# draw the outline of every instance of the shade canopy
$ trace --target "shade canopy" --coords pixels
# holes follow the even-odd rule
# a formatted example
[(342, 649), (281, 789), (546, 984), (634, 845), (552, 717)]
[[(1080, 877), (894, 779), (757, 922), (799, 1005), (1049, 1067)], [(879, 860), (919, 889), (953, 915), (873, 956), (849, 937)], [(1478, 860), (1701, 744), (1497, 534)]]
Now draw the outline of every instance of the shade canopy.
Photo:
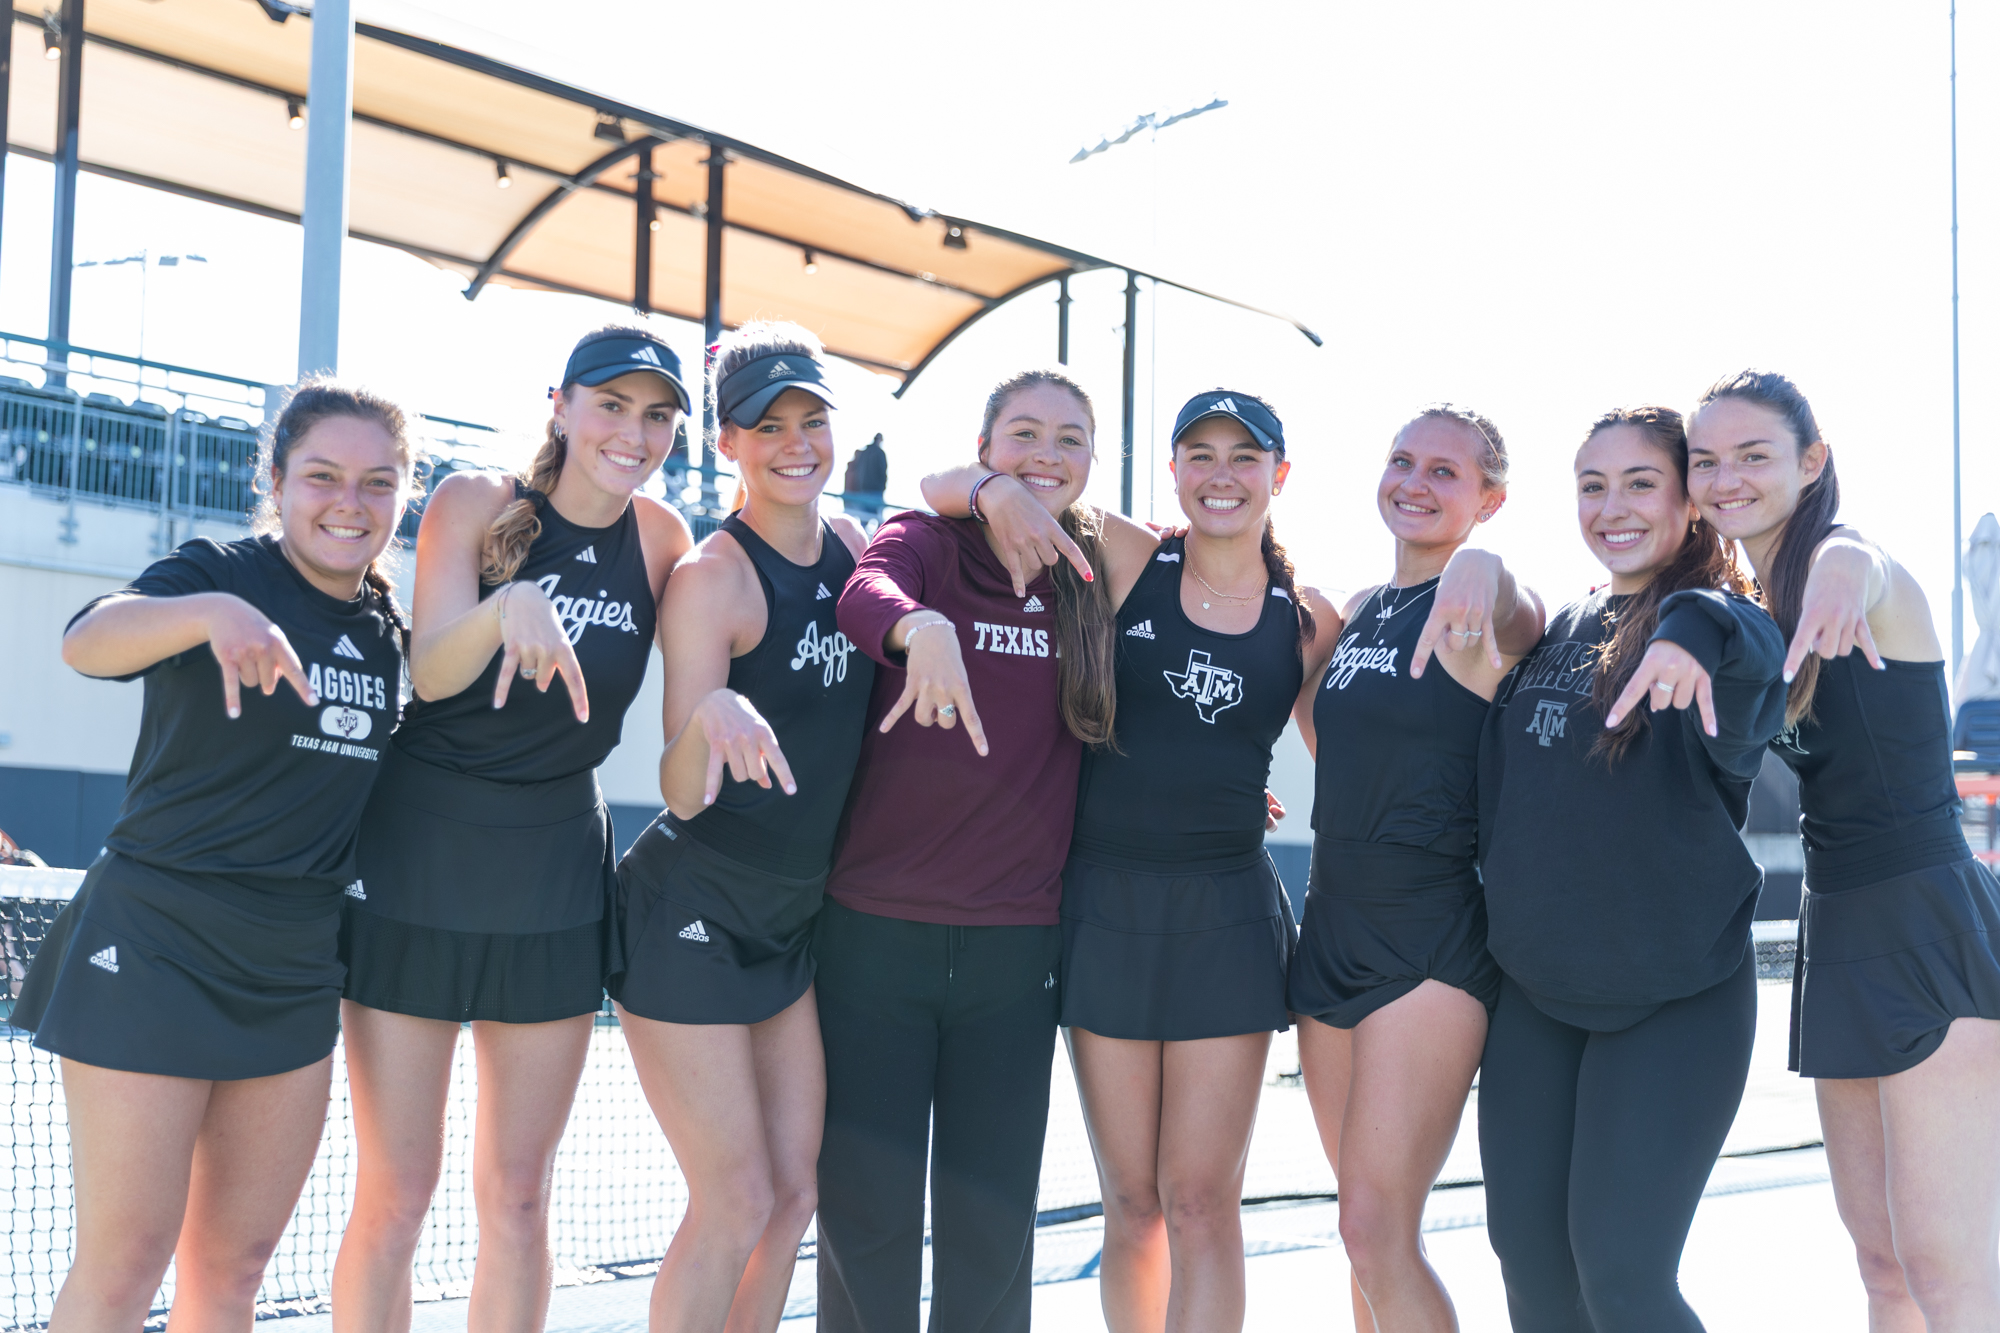
[[(816, 330), (833, 353), (910, 380), (959, 333), (1011, 296), (1069, 273), (1130, 266), (894, 200), (751, 145), (464, 50), (375, 25), (356, 25), (349, 215), (350, 235), (407, 250), (467, 277), (469, 299), (491, 283), (588, 295), (701, 322), (717, 296), (722, 325), (764, 317), (793, 319)], [(308, 114), (311, 19), (305, 7), (272, 0), (87, 0), (78, 140), (82, 169), (294, 221), (301, 215), (307, 138), (292, 122)], [(57, 62), (44, 59), (44, 18), (15, 10), (7, 141), (16, 150), (47, 157), (57, 145)], [(719, 293), (711, 288), (711, 244), (719, 243)], [(718, 185), (720, 226), (712, 237), (707, 217)]]

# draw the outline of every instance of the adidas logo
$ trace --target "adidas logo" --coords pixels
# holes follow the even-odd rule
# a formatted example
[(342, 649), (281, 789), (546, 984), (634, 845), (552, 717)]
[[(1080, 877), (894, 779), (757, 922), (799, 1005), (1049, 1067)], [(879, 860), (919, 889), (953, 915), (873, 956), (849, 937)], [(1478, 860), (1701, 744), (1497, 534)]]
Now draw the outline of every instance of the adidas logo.
[(1156, 636), (1149, 618), (1132, 626), (1126, 632), (1127, 636), (1153, 640)]
[(695, 942), (706, 943), (711, 941), (702, 921), (698, 919), (678, 932), (680, 938)]
[(644, 346), (630, 354), (630, 359), (658, 367), (662, 365), (660, 358), (652, 347)]
[(830, 598), (834, 596), (828, 589), (824, 583), (820, 582), (815, 596), (815, 600), (821, 600)]
[(109, 946), (91, 955), (88, 961), (93, 965), (115, 974), (120, 970), (115, 946)]
[(1181, 558), (1179, 551), (1172, 551), (1159, 554), (1156, 558), (1157, 562), (1165, 563), (1170, 562), (1179, 562)]
[(581, 562), (594, 564), (598, 563), (597, 558), (594, 553), (594, 545), (588, 545), (573, 558)]
[(1046, 608), (1037, 595), (1031, 595), (1022, 608), (1025, 613), (1045, 612)]
[(342, 634), (333, 646), (333, 654), (356, 660), (365, 660), (364, 655), (352, 642), (348, 635)]
[(795, 371), (785, 362), (781, 360), (767, 373), (767, 380), (797, 375)]
[(1218, 412), (1234, 414), (1239, 411), (1232, 398), (1224, 397), (1216, 402), (1211, 408), (1211, 412)]
[(360, 900), (366, 900), (367, 896), (364, 890), (363, 881), (359, 879), (344, 888), (344, 895)]
[(1045, 981), (1044, 989), (1052, 989), (1055, 984), (1053, 976), (1051, 972)]

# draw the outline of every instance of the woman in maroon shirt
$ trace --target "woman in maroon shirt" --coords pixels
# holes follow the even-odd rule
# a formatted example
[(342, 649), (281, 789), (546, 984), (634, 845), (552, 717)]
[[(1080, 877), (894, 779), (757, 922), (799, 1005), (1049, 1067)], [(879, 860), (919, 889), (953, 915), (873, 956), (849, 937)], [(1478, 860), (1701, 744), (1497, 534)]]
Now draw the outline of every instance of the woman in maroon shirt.
[[(933, 1229), (932, 1328), (998, 1331), (1028, 1328), (1035, 1209), (1058, 1013), (1061, 872), (1070, 842), (1082, 745), (1110, 738), (1114, 715), (1112, 578), (1141, 569), (1156, 540), (1144, 527), (1077, 502), (1090, 473), (1094, 423), (1088, 396), (1064, 375), (1037, 370), (1005, 380), (989, 398), (979, 439), (981, 464), (1026, 486), (1062, 524), (1070, 563), (1026, 581), (1009, 571), (983, 523), (908, 512), (884, 523), (839, 600), (839, 628), (879, 662), (867, 733), (816, 935), (820, 1017), (827, 1064), (827, 1118), (819, 1169), (819, 1322), (825, 1333), (910, 1326), (921, 1297), (927, 1143)], [(995, 723), (989, 738), (974, 699)]]

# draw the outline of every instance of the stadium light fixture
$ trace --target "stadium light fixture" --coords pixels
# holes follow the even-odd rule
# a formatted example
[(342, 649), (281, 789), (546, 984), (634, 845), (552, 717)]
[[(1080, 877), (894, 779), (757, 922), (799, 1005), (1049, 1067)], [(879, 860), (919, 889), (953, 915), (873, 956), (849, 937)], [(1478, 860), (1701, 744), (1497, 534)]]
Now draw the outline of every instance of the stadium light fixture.
[(963, 227), (956, 224), (947, 224), (942, 243), (945, 248), (963, 250), (967, 248), (967, 240)]
[(298, 98), (286, 98), (286, 104), (287, 122), (290, 129), (295, 131), (304, 129), (305, 124), (304, 107)]
[(509, 165), (504, 159), (496, 159), (496, 188), (505, 190), (511, 188), (512, 182)]
[(810, 248), (802, 250), (804, 272), (809, 275), (818, 273), (818, 266), (815, 254)]
[(619, 117), (607, 113), (599, 112), (593, 133), (594, 137), (616, 144), (623, 144), (627, 141), (624, 129)]
[(1081, 147), (1069, 161), (1075, 164), (1127, 142), (1142, 131), (1150, 130), (1154, 132), (1185, 120), (1226, 107), (1229, 103), (1218, 95), (1206, 103), (1170, 113), (1152, 112), (1142, 114), (1125, 127), (1115, 136), (1103, 136), (1097, 144)]
[(62, 28), (60, 15), (54, 9), (44, 8), (43, 23), (44, 58), (49, 61), (56, 61), (61, 59)]

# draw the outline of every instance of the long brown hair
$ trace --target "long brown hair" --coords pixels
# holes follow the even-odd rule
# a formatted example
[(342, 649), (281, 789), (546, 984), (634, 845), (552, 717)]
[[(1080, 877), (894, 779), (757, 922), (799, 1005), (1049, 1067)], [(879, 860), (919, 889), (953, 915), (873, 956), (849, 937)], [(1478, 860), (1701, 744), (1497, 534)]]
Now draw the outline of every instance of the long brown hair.
[[(315, 425), (332, 418), (352, 418), (377, 424), (394, 443), (406, 487), (412, 475), (413, 453), (404, 412), (395, 402), (365, 389), (342, 383), (322, 373), (302, 380), (290, 390), (277, 417), (262, 439), (253, 482), (258, 501), (251, 517), (251, 531), (261, 534), (276, 532), (282, 527), (275, 485), (286, 473), (293, 450)], [(406, 625), (393, 594), (392, 584), (382, 567), (385, 556), (379, 556), (364, 570), (363, 586), (378, 599), (392, 625), (407, 639)], [(392, 538), (390, 550), (395, 549), (399, 540)]]
[[(1061, 712), (1067, 728), (1086, 744), (1109, 746), (1114, 743), (1116, 701), (1115, 682), (1116, 618), (1105, 578), (1086, 582), (1067, 561), (1059, 561), (1051, 572), (1056, 602), (1054, 610)], [(1018, 393), (1039, 386), (1058, 388), (1074, 396), (1081, 405), (1094, 433), (1094, 411), (1088, 393), (1064, 372), (1040, 368), (1017, 373), (994, 387), (987, 400), (978, 439), (980, 457), (984, 460), (995, 425), (1009, 400)], [(1102, 570), (1102, 515), (1079, 498), (1059, 516), (1059, 523), (1084, 554), (1092, 570)]]
[[(1819, 477), (1802, 489), (1794, 511), (1785, 521), (1771, 558), (1769, 575), (1760, 582), (1760, 597), (1789, 643), (1797, 630), (1814, 551), (1838, 524), (1839, 488), (1830, 449)], [(1735, 398), (1761, 406), (1782, 417), (1799, 454), (1823, 439), (1809, 403), (1792, 380), (1780, 373), (1746, 369), (1719, 380), (1702, 395), (1696, 411), (1721, 398)], [(1818, 654), (1808, 654), (1788, 687), (1785, 721), (1789, 728), (1810, 715), (1821, 664)]]
[[(1599, 651), (1592, 696), (1600, 715), (1606, 715), (1629, 681), (1658, 626), (1661, 603), (1672, 593), (1689, 589), (1715, 589), (1748, 594), (1753, 587), (1736, 561), (1734, 548), (1704, 519), (1697, 518), (1672, 560), (1626, 601), (1616, 616), (1614, 635)], [(1679, 412), (1664, 406), (1642, 406), (1610, 410), (1593, 422), (1582, 443), (1586, 444), (1602, 430), (1629, 425), (1672, 461), (1685, 495), (1688, 470), (1688, 446), (1684, 420)], [(1601, 731), (1592, 751), (1614, 761), (1621, 757), (1650, 723), (1650, 708), (1636, 705), (1613, 729)]]
[[(567, 455), (567, 439), (552, 415), (545, 428), (545, 439), (528, 466), (515, 476), (520, 483), (537, 494), (517, 498), (504, 507), (489, 528), (483, 540), (480, 578), (483, 585), (497, 585), (512, 581), (533, 542), (541, 534), (540, 507), (559, 482)], [(585, 335), (575, 345), (576, 349), (609, 338), (653, 338), (649, 331), (630, 325), (607, 324)], [(565, 382), (558, 391), (567, 401), (574, 382)]]

